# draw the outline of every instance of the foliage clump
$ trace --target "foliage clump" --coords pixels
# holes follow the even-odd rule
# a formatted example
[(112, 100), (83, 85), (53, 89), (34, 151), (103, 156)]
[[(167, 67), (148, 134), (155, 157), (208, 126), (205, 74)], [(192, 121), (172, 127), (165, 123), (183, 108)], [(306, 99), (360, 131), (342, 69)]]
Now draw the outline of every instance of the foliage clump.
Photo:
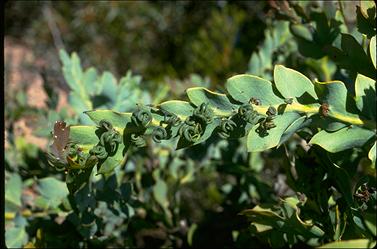
[[(375, 107), (376, 97), (376, 31), (371, 22), (376, 16), (376, 4), (361, 2), (356, 8), (357, 23), (355, 31), (346, 24), (342, 1), (338, 9), (333, 6), (320, 8), (311, 2), (271, 2), (281, 20), (269, 23), (264, 42), (251, 57), (247, 73), (234, 75), (226, 80), (223, 93), (211, 90), (206, 86), (186, 88), (186, 100), (167, 100), (168, 93), (160, 95), (140, 90), (141, 77), (129, 73), (118, 81), (109, 71), (99, 75), (93, 67), (83, 71), (78, 54), (60, 51), (64, 77), (70, 89), (69, 101), (76, 114), (68, 127), (62, 120), (54, 124), (54, 140), (48, 155), (50, 164), (65, 174), (45, 177), (33, 183), (37, 198), (28, 213), (15, 211), (24, 205), (21, 192), (27, 185), (17, 173), (7, 172), (6, 213), (15, 215), (10, 220), (11, 227), (6, 234), (7, 243), (13, 246), (25, 245), (50, 246), (58, 238), (53, 229), (74, 228), (64, 235), (65, 245), (85, 247), (94, 246), (123, 246), (195, 247), (206, 246), (255, 247), (374, 247), (376, 243), (376, 111)], [(43, 223), (37, 215), (39, 211), (57, 219), (47, 222), (47, 229), (34, 225)], [(211, 239), (213, 234), (220, 238), (215, 241)]]

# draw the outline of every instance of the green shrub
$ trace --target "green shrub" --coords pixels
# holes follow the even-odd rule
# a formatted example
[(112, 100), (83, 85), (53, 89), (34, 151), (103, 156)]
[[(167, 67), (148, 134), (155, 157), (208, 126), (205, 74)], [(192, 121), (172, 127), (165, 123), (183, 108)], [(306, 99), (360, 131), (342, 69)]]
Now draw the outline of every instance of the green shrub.
[[(129, 74), (117, 82), (110, 72), (98, 76), (94, 68), (83, 70), (76, 54), (69, 55), (64, 51), (60, 52), (64, 76), (71, 90), (70, 103), (79, 116), (78, 125), (56, 122), (54, 129), (54, 138), (48, 156), (51, 165), (65, 173), (54, 177), (46, 177), (34, 183), (37, 197), (33, 211), (40, 210), (55, 218), (55, 223), (47, 219), (43, 228), (36, 213), (28, 214), (16, 212), (23, 204), (21, 191), (29, 183), (23, 182), (17, 174), (7, 174), (6, 210), (16, 214), (6, 234), (7, 245), (21, 246), (30, 241), (29, 234), (36, 234), (31, 245), (52, 246), (56, 240), (62, 241), (58, 234), (65, 228), (64, 245), (86, 247), (120, 246), (125, 247), (200, 247), (204, 246), (251, 247), (374, 247), (376, 243), (376, 149), (375, 28), (366, 25), (375, 17), (375, 4), (357, 6), (357, 28), (364, 43), (345, 29), (341, 11), (335, 11), (335, 20), (311, 5), (292, 3), (292, 8), (280, 13), (289, 23), (276, 22), (283, 30), (278, 32), (273, 23), (266, 33), (265, 41), (251, 57), (248, 72), (230, 77), (225, 84), (226, 93), (219, 93), (202, 86), (186, 89), (187, 100), (170, 100), (160, 103), (167, 95), (167, 89), (160, 95), (140, 91), (140, 77)], [(68, 191), (61, 180), (64, 175)], [(30, 214), (34, 219), (25, 219)], [(296, 45), (300, 53), (295, 52)]]

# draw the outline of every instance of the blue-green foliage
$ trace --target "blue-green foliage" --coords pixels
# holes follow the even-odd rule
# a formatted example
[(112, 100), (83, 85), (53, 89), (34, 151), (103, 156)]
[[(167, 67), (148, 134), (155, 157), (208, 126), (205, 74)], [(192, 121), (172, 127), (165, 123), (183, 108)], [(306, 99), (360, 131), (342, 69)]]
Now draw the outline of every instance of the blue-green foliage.
[(118, 81), (116, 79), (111, 73), (106, 71), (101, 74), (98, 74), (96, 69), (92, 67), (85, 70), (82, 68), (80, 59), (75, 52), (70, 56), (63, 50), (60, 51), (60, 56), (63, 66), (63, 74), (66, 81), (71, 90), (69, 97), (69, 102), (72, 107), (79, 116), (80, 121), (84, 124), (88, 124), (92, 123), (88, 117), (82, 113), (85, 111), (96, 109), (111, 109), (122, 112), (132, 110), (138, 102), (150, 102), (150, 96), (141, 90), (141, 76), (133, 75), (130, 71)]
[[(187, 101), (175, 100), (165, 101), (168, 90), (148, 92), (143, 89), (140, 77), (129, 74), (117, 81), (109, 71), (99, 75), (93, 67), (83, 71), (78, 55), (60, 51), (64, 76), (70, 88), (70, 104), (80, 118), (71, 117), (70, 135), (73, 152), (68, 171), (59, 173), (50, 166), (48, 175), (39, 175), (37, 180), (24, 175), (24, 169), (33, 172), (25, 159), (38, 157), (38, 150), (21, 139), (16, 140), (12, 153), (6, 153), (6, 190), (5, 194), (6, 242), (8, 247), (34, 246), (39, 247), (53, 247), (57, 245), (67, 247), (212, 247), (216, 246), (243, 247), (279, 248), (284, 247), (374, 247), (376, 232), (376, 178), (374, 173), (376, 141), (376, 110), (372, 107), (376, 97), (375, 80), (367, 75), (370, 71), (350, 62), (355, 57), (344, 57), (344, 61), (336, 61), (326, 52), (321, 60), (303, 57), (307, 51), (301, 47), (299, 55), (293, 48), (297, 46), (292, 37), (300, 35), (312, 44), (332, 46), (344, 54), (351, 39), (352, 47), (362, 53), (358, 61), (371, 62), (375, 69), (375, 35), (370, 37), (370, 29), (358, 27), (368, 38), (363, 46), (359, 39), (340, 35), (337, 24), (327, 19), (329, 10), (308, 16), (305, 3), (294, 7), (298, 18), (305, 18), (304, 28), (291, 20), (290, 30), (287, 22), (272, 22), (266, 33), (265, 41), (251, 57), (248, 74), (236, 75), (228, 79), (226, 85), (227, 95), (209, 90), (210, 84), (198, 80), (197, 87), (186, 89)], [(355, 78), (341, 73), (353, 86), (347, 88), (337, 73), (345, 69), (356, 74)], [(96, 166), (80, 161), (88, 155), (96, 157)], [(314, 22), (315, 30), (305, 30), (305, 22)], [(239, 217), (250, 222), (237, 222)]]
[(266, 29), (265, 34), (265, 40), (252, 55), (249, 62), (247, 73), (261, 77), (271, 81), (273, 74), (273, 68), (275, 64), (281, 64), (287, 56), (290, 53), (296, 50), (297, 48), (296, 44), (292, 40), (292, 36), (289, 30), (289, 23), (282, 21), (278, 21)]

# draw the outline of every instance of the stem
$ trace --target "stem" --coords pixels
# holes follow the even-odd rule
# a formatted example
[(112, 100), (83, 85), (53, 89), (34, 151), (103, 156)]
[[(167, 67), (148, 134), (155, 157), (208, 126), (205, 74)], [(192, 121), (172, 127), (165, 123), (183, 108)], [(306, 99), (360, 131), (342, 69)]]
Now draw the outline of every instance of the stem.
[[(352, 116), (341, 114), (343, 113), (334, 112), (330, 111), (328, 116), (332, 118), (336, 119), (344, 123), (349, 123), (347, 124), (354, 125), (363, 126), (369, 129), (376, 129), (376, 124), (374, 121), (361, 118), (356, 115)], [(298, 103), (294, 103), (286, 106), (285, 112), (290, 111), (294, 111), (307, 114), (307, 115), (319, 113), (320, 104), (307, 105), (303, 105)], [(265, 115), (266, 111), (267, 111), (268, 107), (260, 107), (258, 106), (254, 108), (259, 114)], [(276, 105), (273, 107), (278, 108), (279, 105)]]
[[(27, 209), (22, 211), (21, 210), (21, 215), (27, 218), (28, 217), (46, 217), (44, 216), (51, 214), (47, 212), (34, 212), (34, 214), (31, 210)], [(6, 220), (11, 220), (15, 218), (16, 217), (16, 213), (12, 212), (5, 212), (5, 216), (4, 214)]]
[(346, 17), (345, 19), (344, 10), (342, 5), (342, 1), (340, 0), (338, 0), (339, 8), (340, 12), (342, 15), (344, 22), (344, 23), (347, 28), (348, 31), (348, 25)]
[(55, 46), (58, 51), (61, 49), (65, 49), (63, 41), (61, 37), (61, 34), (53, 17), (51, 9), (51, 3), (49, 2), (44, 6), (43, 11), (43, 13), (45, 17), (52, 36), (53, 37), (53, 41)]

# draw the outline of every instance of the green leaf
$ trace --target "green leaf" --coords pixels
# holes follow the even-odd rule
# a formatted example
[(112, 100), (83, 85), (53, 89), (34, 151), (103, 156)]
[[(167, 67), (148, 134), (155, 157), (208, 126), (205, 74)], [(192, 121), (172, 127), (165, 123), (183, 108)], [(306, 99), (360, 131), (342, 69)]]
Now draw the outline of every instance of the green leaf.
[(264, 159), (263, 161), (262, 153), (258, 152), (251, 152), (249, 158), (249, 165), (252, 170), (256, 172), (260, 172), (263, 168), (264, 164)]
[(352, 64), (351, 65), (348, 69), (355, 71), (372, 78), (375, 78), (375, 68), (371, 60), (366, 54), (363, 48), (352, 35), (346, 34), (342, 34), (342, 41), (341, 43), (342, 49), (346, 56), (346, 60), (347, 62)]
[(328, 165), (328, 169), (330, 173), (331, 171), (331, 177), (337, 184), (337, 186), (340, 192), (341, 192), (349, 207), (353, 207), (353, 195), (351, 183), (352, 181), (350, 176), (346, 170), (333, 163), (329, 162)]
[(86, 111), (85, 114), (89, 116), (90, 119), (98, 125), (101, 120), (105, 119), (112, 123), (113, 127), (117, 127), (122, 129), (126, 127), (127, 123), (131, 122), (131, 119), (132, 113), (123, 113), (111, 110), (93, 110), (91, 111)]
[(370, 118), (376, 120), (376, 91), (375, 87), (376, 81), (363, 75), (359, 74), (358, 74), (355, 82), (355, 86), (356, 104), (358, 108), (365, 116)]
[(362, 14), (366, 17), (370, 16), (368, 14), (368, 9), (374, 8), (376, 6), (374, 1), (372, 0), (360, 0), (360, 6)]
[(79, 116), (80, 120), (83, 124), (92, 124), (92, 123), (89, 118), (85, 115), (84, 116), (83, 112), (89, 109), (92, 109), (90, 104), (90, 107), (85, 105), (85, 104), (82, 100), (81, 96), (76, 92), (72, 91), (69, 95), (69, 102), (72, 107)]
[(98, 174), (108, 174), (113, 172), (114, 168), (115, 168), (122, 165), (124, 162), (123, 152), (124, 144), (120, 145), (115, 155), (110, 157), (108, 157), (104, 163), (100, 165), (100, 167), (98, 171)]
[(370, 150), (368, 154), (368, 158), (372, 161), (372, 168), (375, 168), (376, 162), (376, 144), (377, 142), (374, 142), (374, 144)]
[(198, 227), (199, 226), (195, 223), (193, 223), (190, 227), (187, 234), (187, 241), (189, 246), (191, 247), (193, 242), (193, 237), (195, 232)]
[(275, 105), (283, 103), (283, 100), (276, 96), (273, 90), (272, 84), (271, 82), (256, 76), (243, 74), (244, 75), (237, 75), (232, 77), (228, 79), (226, 84), (226, 88), (232, 98), (243, 103), (248, 102), (251, 98), (255, 98), (261, 100), (262, 106)]
[(308, 121), (310, 122), (306, 116), (301, 116), (303, 117), (300, 117), (290, 124), (287, 129), (286, 129), (282, 135), (278, 144), (278, 146), (279, 146), (285, 142), (296, 132), (305, 126), (305, 124), (308, 123), (304, 121)]
[(240, 214), (251, 218), (255, 218), (258, 219), (257, 215), (258, 216), (271, 217), (279, 219), (283, 219), (284, 218), (277, 213), (268, 205), (262, 205), (264, 206), (257, 205), (251, 209), (243, 210)]
[(220, 119), (215, 119), (209, 124), (208, 124), (205, 131), (198, 141), (198, 142), (194, 143), (196, 144), (201, 143), (208, 139), (212, 134), (215, 128), (219, 126), (220, 124)]
[(85, 168), (87, 169), (79, 170), (72, 170), (68, 171), (66, 178), (67, 187), (70, 193), (74, 194), (75, 193), (84, 186), (89, 183), (88, 182), (93, 168)]
[(95, 132), (98, 128), (95, 126), (88, 126), (79, 125), (75, 126), (70, 126), (70, 141), (79, 145), (83, 150), (83, 152), (86, 152), (99, 142), (99, 138), (97, 136)]
[(317, 43), (313, 41), (308, 41), (300, 37), (296, 37), (296, 40), (298, 44), (298, 50), (302, 55), (306, 57), (310, 57), (316, 59), (320, 59), (326, 55), (322, 47), (322, 45)]
[[(98, 144), (99, 140), (98, 136), (96, 134), (97, 126), (71, 126), (70, 131), (70, 140), (75, 143), (81, 148), (83, 152), (87, 153), (92, 147)], [(117, 151), (115, 155), (109, 156), (104, 163), (100, 165), (100, 169), (97, 173), (108, 173), (114, 168), (122, 163), (124, 158), (125, 152), (125, 143), (120, 143)], [(131, 129), (126, 129), (122, 127), (118, 127), (114, 126), (115, 131), (116, 130), (123, 136), (124, 132), (129, 133), (127, 132), (132, 132)], [(104, 113), (111, 115), (112, 111), (105, 111)], [(97, 111), (93, 111), (92, 114), (93, 114)], [(102, 110), (100, 112), (102, 113)]]
[(220, 119), (214, 119), (212, 122), (207, 125), (205, 130), (201, 137), (194, 143), (190, 143), (188, 142), (182, 137), (179, 139), (176, 147), (177, 150), (180, 149), (195, 145), (203, 142), (209, 138), (212, 134), (215, 129), (220, 125)]
[(376, 213), (366, 213), (365, 212), (364, 217), (365, 224), (371, 233), (375, 236), (377, 235), (376, 218)]
[(63, 182), (56, 179), (52, 177), (45, 177), (47, 178), (40, 179), (38, 185), (38, 190), (42, 197), (47, 201), (48, 201), (48, 206), (53, 208), (57, 207), (68, 194), (68, 190), (66, 184)]
[[(142, 97), (142, 92), (139, 87), (140, 82), (142, 77), (138, 76), (133, 76), (130, 71), (128, 71), (126, 76), (125, 76), (120, 79), (118, 89), (116, 102), (113, 108), (115, 110), (123, 112), (125, 111), (129, 111), (133, 110)], [(158, 93), (161, 94), (160, 90)]]
[(364, 129), (356, 126), (346, 127), (339, 130), (335, 132), (328, 132), (324, 130), (319, 132), (313, 136), (309, 143), (316, 144), (320, 146), (326, 150), (333, 153), (337, 152), (356, 147), (360, 147), (364, 145), (369, 139), (373, 137), (374, 133), (373, 131)]
[(84, 74), (83, 79), (84, 86), (86, 91), (89, 95), (94, 95), (96, 92), (97, 70), (96, 72), (96, 69), (92, 67), (88, 69), (87, 69)]
[(290, 227), (297, 233), (307, 238), (312, 238), (313, 236), (317, 237), (321, 237), (324, 235), (324, 231), (317, 226), (313, 225), (311, 221), (307, 222), (302, 220), (299, 216), (300, 211), (297, 205), (301, 202), (295, 197), (288, 197), (283, 200), (282, 206), (283, 212), (286, 216), (287, 221), (286, 224)]
[(245, 210), (241, 212), (241, 215), (244, 215), (248, 217), (253, 223), (260, 224), (267, 226), (270, 226), (277, 229), (281, 228), (284, 224), (284, 218), (275, 212), (270, 208), (266, 207), (262, 207), (258, 205), (254, 207), (255, 208)]
[[(76, 81), (76, 86), (72, 89), (74, 89), (77, 87), (83, 87), (79, 85), (83, 84), (82, 83), (81, 80), (83, 76), (83, 73), (81, 65), (81, 61), (77, 54), (75, 52), (71, 54), (71, 71), (72, 75)], [(85, 89), (80, 89), (80, 91), (83, 90)]]
[(18, 211), (21, 206), (22, 182), (22, 181), (21, 177), (17, 174), (12, 174), (5, 184), (6, 188), (5, 189), (5, 209), (8, 211)]
[(71, 69), (72, 65), (71, 60), (68, 54), (64, 50), (60, 50), (59, 52), (61, 61), (62, 61), (63, 65), (63, 74), (66, 81), (70, 88), (73, 89), (76, 87), (76, 81), (72, 74)]
[(376, 18), (376, 8), (374, 4), (374, 1), (367, 1), (364, 0), (360, 1), (361, 5), (360, 6), (356, 6), (356, 12), (357, 28), (360, 33), (364, 34), (369, 38), (376, 34), (376, 26), (375, 22)]
[(160, 104), (159, 107), (164, 110), (175, 114), (176, 115), (181, 118), (182, 121), (186, 119), (187, 117), (192, 115), (194, 110), (194, 108), (189, 102), (177, 100), (170, 100), (172, 101), (167, 101)]
[(65, 197), (68, 193), (67, 189), (64, 183), (65, 182), (60, 181), (55, 178), (51, 177), (47, 177), (39, 180), (38, 189), (39, 193), (43, 196), (47, 198), (54, 198), (61, 199)]
[(317, 94), (319, 98), (320, 102), (329, 104), (329, 113), (328, 111), (329, 116), (345, 121), (353, 123), (357, 123), (359, 120), (359, 116), (353, 113), (357, 113), (357, 110), (354, 101), (347, 93), (347, 89), (343, 82), (339, 81), (332, 81), (328, 82), (315, 82), (315, 86)]
[(168, 189), (166, 184), (164, 180), (158, 179), (156, 183), (153, 188), (153, 193), (154, 197), (159, 204), (164, 208), (167, 208), (169, 204), (167, 199), (167, 195)]
[(369, 47), (371, 59), (375, 68), (377, 68), (376, 61), (376, 35), (372, 37), (370, 41), (370, 45)]
[(71, 57), (69, 58), (68, 54), (66, 54), (65, 50), (63, 53), (61, 50), (61, 57), (64, 58), (63, 61), (63, 71), (64, 77), (66, 80), (70, 88), (79, 92), (81, 92), (80, 87), (80, 81), (82, 76), (82, 72), (80, 60), (76, 53), (72, 53)]
[(65, 65), (70, 65), (71, 61), (70, 63), (70, 58), (68, 54), (65, 50), (61, 49), (60, 51), (59, 49), (59, 55), (61, 60), (64, 66)]
[(309, 93), (314, 99), (317, 99), (317, 96), (315, 92), (313, 83), (304, 75), (292, 69), (284, 67), (283, 65), (276, 65), (274, 69), (274, 81), (277, 88), (282, 95), (287, 98), (294, 97), (298, 97), (302, 96), (305, 92)]
[(293, 122), (300, 117), (300, 114), (293, 112), (287, 112), (281, 115), (277, 115), (274, 121), (276, 127), (268, 130), (268, 135), (262, 138), (257, 131), (259, 124), (255, 125), (250, 131), (247, 138), (247, 147), (249, 152), (262, 151), (274, 147), (279, 144), (282, 135), (289, 125)]
[(117, 89), (117, 85), (115, 77), (109, 72), (107, 72), (107, 71), (103, 73), (101, 78), (100, 79), (100, 84), (103, 86), (101, 87), (102, 91), (101, 94), (105, 96), (112, 101), (112, 103), (113, 105), (116, 101), (117, 93), (118, 95)]
[[(130, 125), (132, 121), (131, 120), (132, 113), (120, 112), (115, 111), (111, 110), (95, 110), (91, 111), (86, 111), (85, 114), (87, 114), (93, 122), (94, 121), (97, 125), (103, 119), (105, 119), (112, 123), (114, 129), (118, 131), (121, 135), (126, 134), (128, 134), (136, 131), (134, 126)], [(158, 125), (162, 118), (160, 115), (155, 114), (151, 113), (153, 118), (151, 122), (152, 125)], [(148, 127), (149, 132), (151, 131), (150, 127), (149, 129)]]
[(376, 246), (376, 241), (372, 241), (367, 239), (356, 239), (354, 240), (348, 240), (332, 242), (321, 246), (318, 248), (374, 248), (375, 244)]
[(258, 53), (253, 53), (250, 59), (249, 65), (249, 69), (248, 73), (262, 77), (262, 73), (260, 69), (262, 68), (258, 55)]
[(332, 132), (337, 131), (347, 126), (347, 124), (340, 122), (335, 121), (332, 119), (328, 118), (325, 120), (321, 120), (321, 117), (316, 116), (317, 120), (314, 120), (319, 122), (321, 122), (317, 124), (321, 127), (323, 127), (323, 129), (329, 132)]
[(232, 104), (229, 100), (225, 94), (221, 94), (214, 92), (202, 87), (193, 87), (195, 88), (190, 88), (186, 90), (187, 95), (190, 100), (195, 106), (199, 106), (203, 103), (208, 103), (209, 105), (213, 110), (215, 115), (222, 116), (229, 116), (232, 112), (233, 110), (237, 109), (236, 105)]
[[(72, 53), (71, 58), (64, 50), (60, 50), (60, 57), (63, 64), (62, 68), (64, 77), (67, 83), (72, 91), (70, 95), (75, 94), (73, 107), (75, 108), (76, 104), (80, 106), (76, 108), (81, 108), (81, 106), (85, 106), (84, 110), (92, 109), (92, 102), (91, 102), (85, 85), (84, 76), (81, 66), (80, 58), (78, 57), (76, 53)], [(80, 113), (81, 111), (77, 112)]]
[(364, 220), (359, 210), (358, 212), (354, 212), (352, 218), (354, 225), (357, 227), (359, 231), (361, 231), (363, 235), (365, 235), (369, 236), (370, 234), (367, 227), (366, 226), (365, 222), (362, 220)]
[[(270, 27), (265, 30), (265, 39), (262, 45), (258, 47), (258, 51), (252, 54), (250, 59), (247, 73), (270, 80), (272, 78), (273, 64), (272, 59), (275, 53), (280, 54), (279, 50), (291, 40), (291, 33), (289, 32), (288, 23), (284, 21), (276, 21), (273, 26)], [(280, 61), (279, 58), (278, 56), (278, 61)]]
[(27, 243), (28, 239), (28, 235), (26, 232), (24, 227), (12, 227), (5, 230), (5, 236), (6, 246), (9, 248), (21, 248)]
[[(279, 207), (281, 211), (274, 211), (266, 205), (266, 207), (257, 206), (252, 209), (246, 210), (240, 213), (247, 216), (252, 222), (251, 224), (255, 226), (258, 233), (270, 231), (267, 233), (269, 237), (274, 236), (272, 233), (275, 232), (283, 234), (284, 233), (288, 236), (295, 236), (298, 234), (308, 239), (315, 237), (321, 237), (324, 235), (324, 231), (310, 222), (303, 221), (299, 216), (299, 210), (297, 206), (299, 202), (296, 198), (291, 197), (283, 200), (283, 205)], [(293, 240), (289, 243), (294, 243)], [(272, 230), (270, 229), (275, 228)]]
[(296, 36), (309, 42), (313, 40), (313, 36), (309, 29), (309, 28), (302, 24), (291, 24), (289, 27), (292, 34)]

